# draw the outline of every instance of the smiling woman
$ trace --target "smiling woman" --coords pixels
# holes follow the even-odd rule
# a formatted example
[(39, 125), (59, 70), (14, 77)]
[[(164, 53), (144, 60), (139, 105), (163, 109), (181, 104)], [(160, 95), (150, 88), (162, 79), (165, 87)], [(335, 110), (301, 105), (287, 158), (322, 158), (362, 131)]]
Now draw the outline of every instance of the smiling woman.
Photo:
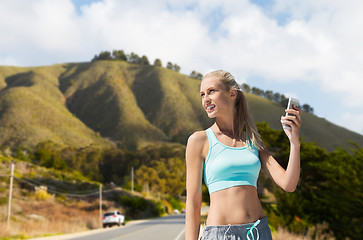
[(241, 239), (272, 239), (271, 232), (268, 226), (267, 219), (258, 198), (257, 189), (257, 180), (261, 168), (278, 185), (286, 191), (290, 192), (295, 190), (299, 178), (300, 166), (300, 151), (299, 132), (301, 124), (300, 111), (296, 106), (287, 112), (296, 115), (281, 117), (281, 124), (289, 123), (291, 130), (284, 130), (290, 141), (291, 150), (288, 167), (285, 171), (268, 152), (259, 134), (249, 111), (245, 97), (232, 75), (224, 70), (210, 72), (203, 78), (200, 88), (200, 92), (203, 106), (210, 118), (215, 118), (216, 122), (211, 127), (204, 131), (195, 132), (189, 137), (186, 152), (187, 178), (186, 184), (187, 192), (186, 215), (186, 240), (198, 240), (200, 221), (200, 214), (202, 198), (202, 180), (203, 176), (210, 195), (210, 207), (206, 223), (201, 240), (232, 238)]

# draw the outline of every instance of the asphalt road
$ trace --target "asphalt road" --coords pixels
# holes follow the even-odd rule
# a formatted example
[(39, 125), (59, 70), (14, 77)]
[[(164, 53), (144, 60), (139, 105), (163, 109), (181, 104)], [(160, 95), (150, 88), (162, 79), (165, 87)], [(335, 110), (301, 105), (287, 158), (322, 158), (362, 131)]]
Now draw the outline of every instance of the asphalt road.
[[(139, 220), (128, 222), (125, 226), (102, 229), (102, 228), (84, 232), (47, 237), (37, 238), (31, 240), (120, 240), (138, 240), (143, 239), (174, 240), (185, 240), (185, 214), (176, 214), (150, 220)], [(204, 214), (208, 212), (209, 208), (208, 206), (201, 208), (201, 213)]]
[(170, 240), (181, 240), (185, 238), (184, 234), (185, 228), (185, 214), (178, 214), (174, 215), (171, 215), (164, 217), (145, 221), (128, 226), (114, 227), (106, 231), (92, 234), (92, 235), (81, 236), (67, 239), (78, 240), (142, 240), (147, 239)]

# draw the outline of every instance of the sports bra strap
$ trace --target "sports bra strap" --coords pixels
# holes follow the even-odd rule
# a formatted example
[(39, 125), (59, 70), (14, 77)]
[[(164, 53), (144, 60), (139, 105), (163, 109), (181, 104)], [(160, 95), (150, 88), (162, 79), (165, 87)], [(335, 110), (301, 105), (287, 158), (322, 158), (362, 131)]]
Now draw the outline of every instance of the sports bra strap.
[(209, 127), (206, 131), (207, 136), (209, 141), (209, 149), (211, 148), (218, 143), (218, 140), (213, 132), (214, 131), (210, 128)]

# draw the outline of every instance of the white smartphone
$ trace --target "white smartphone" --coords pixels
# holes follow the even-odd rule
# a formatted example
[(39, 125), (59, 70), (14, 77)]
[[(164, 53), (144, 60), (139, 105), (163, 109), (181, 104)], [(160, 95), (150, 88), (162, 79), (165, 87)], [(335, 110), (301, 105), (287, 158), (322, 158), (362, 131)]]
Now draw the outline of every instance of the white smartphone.
[[(293, 109), (293, 105), (298, 106), (299, 106), (299, 100), (295, 98), (291, 97), (290, 97), (288, 101), (288, 104), (286, 109)], [(292, 129), (290, 125), (286, 124), (285, 125), (284, 123), (283, 128), (291, 131)], [(294, 114), (289, 114), (287, 112), (285, 116), (292, 115)]]

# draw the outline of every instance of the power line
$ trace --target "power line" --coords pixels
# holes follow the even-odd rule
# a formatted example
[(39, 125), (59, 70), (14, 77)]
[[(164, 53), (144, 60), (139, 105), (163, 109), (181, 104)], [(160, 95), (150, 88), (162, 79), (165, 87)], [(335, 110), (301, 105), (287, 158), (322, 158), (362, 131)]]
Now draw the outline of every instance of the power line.
[[(18, 180), (26, 183), (34, 187), (45, 186), (47, 186), (47, 191), (50, 193), (67, 196), (70, 197), (88, 197), (93, 195), (97, 195), (101, 192), (98, 190), (89, 190), (88, 193), (67, 193), (54, 190), (47, 185), (41, 183), (35, 184), (28, 179), (24, 178), (19, 178), (14, 176), (14, 178)], [(119, 191), (122, 189), (113, 188), (112, 189), (102, 190), (103, 194), (104, 193), (115, 191)], [(36, 182), (35, 180), (34, 182)]]
[[(48, 185), (45, 183), (44, 183), (37, 181), (36, 180), (23, 177), (22, 179), (25, 179), (31, 183), (34, 184), (34, 183), (38, 185)], [(87, 190), (85, 191), (75, 191), (79, 194), (88, 193), (92, 193), (96, 191), (97, 190)], [(54, 189), (55, 191), (59, 191), (59, 187), (55, 187), (48, 184), (49, 185), (47, 187), (50, 189)], [(65, 191), (68, 191), (68, 189), (64, 189)], [(66, 193), (68, 192), (64, 192)]]

